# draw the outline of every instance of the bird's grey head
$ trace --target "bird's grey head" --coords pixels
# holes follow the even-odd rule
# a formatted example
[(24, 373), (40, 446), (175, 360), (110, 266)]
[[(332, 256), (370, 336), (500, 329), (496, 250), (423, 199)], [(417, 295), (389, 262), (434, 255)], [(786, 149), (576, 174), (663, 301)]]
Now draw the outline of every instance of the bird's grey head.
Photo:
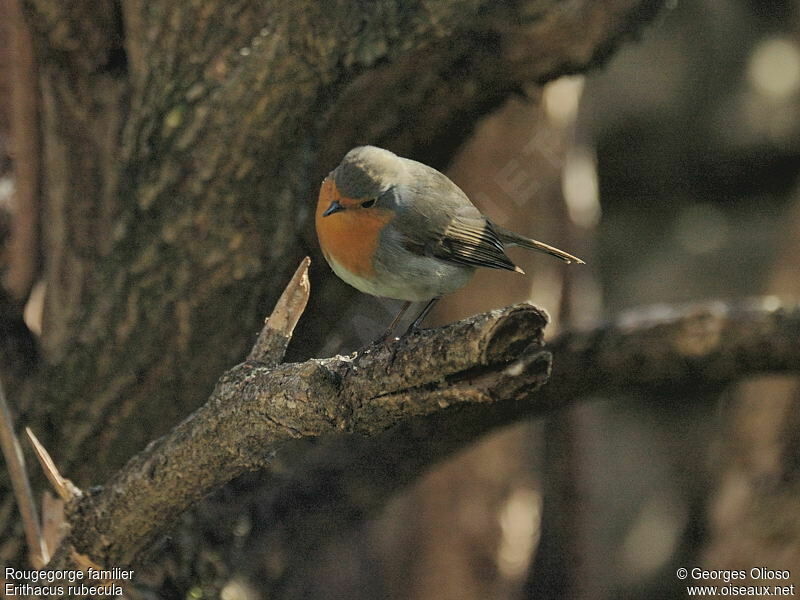
[(398, 180), (402, 170), (402, 159), (390, 151), (373, 146), (361, 146), (353, 149), (348, 152), (332, 174), (337, 187), (343, 195), (352, 198), (369, 198), (376, 197), (382, 194)]

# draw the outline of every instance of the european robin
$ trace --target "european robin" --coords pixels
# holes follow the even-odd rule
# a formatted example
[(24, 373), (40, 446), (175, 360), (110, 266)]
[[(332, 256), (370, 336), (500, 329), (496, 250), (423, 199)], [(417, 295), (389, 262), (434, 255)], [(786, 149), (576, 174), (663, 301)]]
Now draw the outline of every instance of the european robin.
[(579, 258), (549, 245), (520, 235), (495, 224), (481, 213), (458, 186), (436, 169), (374, 146), (362, 146), (349, 150), (339, 165), (323, 180), (316, 210), (316, 230), (323, 254), (333, 271), (345, 282), (367, 294), (407, 301), (385, 335), (389, 335), (412, 301), (430, 301), (409, 329), (417, 328), (438, 298), (465, 286), (478, 266), (525, 273), (505, 255), (505, 247), (514, 245), (549, 254), (568, 263), (584, 263)]

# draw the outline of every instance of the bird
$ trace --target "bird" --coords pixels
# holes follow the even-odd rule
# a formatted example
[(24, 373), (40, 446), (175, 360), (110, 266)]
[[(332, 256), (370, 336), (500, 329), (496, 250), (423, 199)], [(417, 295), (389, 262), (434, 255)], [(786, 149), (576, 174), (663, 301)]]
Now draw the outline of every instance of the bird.
[(461, 189), (444, 174), (429, 166), (375, 146), (365, 145), (351, 149), (322, 182), (315, 214), (316, 233), (324, 258), (337, 276), (365, 294), (406, 301), (381, 339), (387, 339), (413, 302), (428, 301), (406, 333), (418, 328), (438, 299), (465, 286), (479, 267), (507, 270), (525, 274), (505, 253), (506, 246), (518, 246), (548, 254), (567, 263), (585, 264), (582, 260), (553, 246), (528, 238), (498, 225), (482, 214)]

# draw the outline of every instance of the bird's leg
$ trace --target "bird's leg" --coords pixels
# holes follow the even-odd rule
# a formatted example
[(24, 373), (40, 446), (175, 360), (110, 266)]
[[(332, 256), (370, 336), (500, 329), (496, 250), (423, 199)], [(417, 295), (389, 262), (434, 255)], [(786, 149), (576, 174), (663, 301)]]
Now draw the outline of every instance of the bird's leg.
[(411, 324), (406, 332), (406, 334), (416, 331), (418, 329), (425, 318), (429, 313), (435, 304), (439, 299), (439, 297), (435, 297), (431, 299), (423, 309), (419, 315)]
[[(376, 343), (386, 342), (392, 335), (397, 325), (412, 303), (411, 301), (405, 301), (400, 310), (387, 329), (376, 341)], [(406, 335), (417, 330), (425, 318), (439, 299), (439, 297), (435, 297), (429, 301), (417, 317), (408, 328), (405, 333)]]
[(410, 301), (405, 301), (402, 306), (400, 310), (387, 329), (376, 341), (379, 342), (383, 342), (389, 339), (398, 323), (402, 317), (406, 312), (413, 302)]

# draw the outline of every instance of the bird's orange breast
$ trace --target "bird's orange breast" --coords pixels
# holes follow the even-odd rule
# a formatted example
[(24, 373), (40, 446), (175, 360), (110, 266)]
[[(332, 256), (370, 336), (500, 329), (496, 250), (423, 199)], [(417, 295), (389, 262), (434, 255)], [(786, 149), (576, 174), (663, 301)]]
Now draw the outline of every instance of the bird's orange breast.
[[(391, 211), (375, 207), (368, 209), (360, 208), (358, 200), (341, 196), (332, 177), (327, 177), (321, 186), (315, 220), (318, 239), (324, 255), (329, 262), (333, 259), (338, 264), (359, 277), (370, 278), (375, 276), (374, 258), (380, 239), (381, 232), (394, 217)], [(323, 217), (322, 215), (334, 200), (339, 201), (346, 209)]]

